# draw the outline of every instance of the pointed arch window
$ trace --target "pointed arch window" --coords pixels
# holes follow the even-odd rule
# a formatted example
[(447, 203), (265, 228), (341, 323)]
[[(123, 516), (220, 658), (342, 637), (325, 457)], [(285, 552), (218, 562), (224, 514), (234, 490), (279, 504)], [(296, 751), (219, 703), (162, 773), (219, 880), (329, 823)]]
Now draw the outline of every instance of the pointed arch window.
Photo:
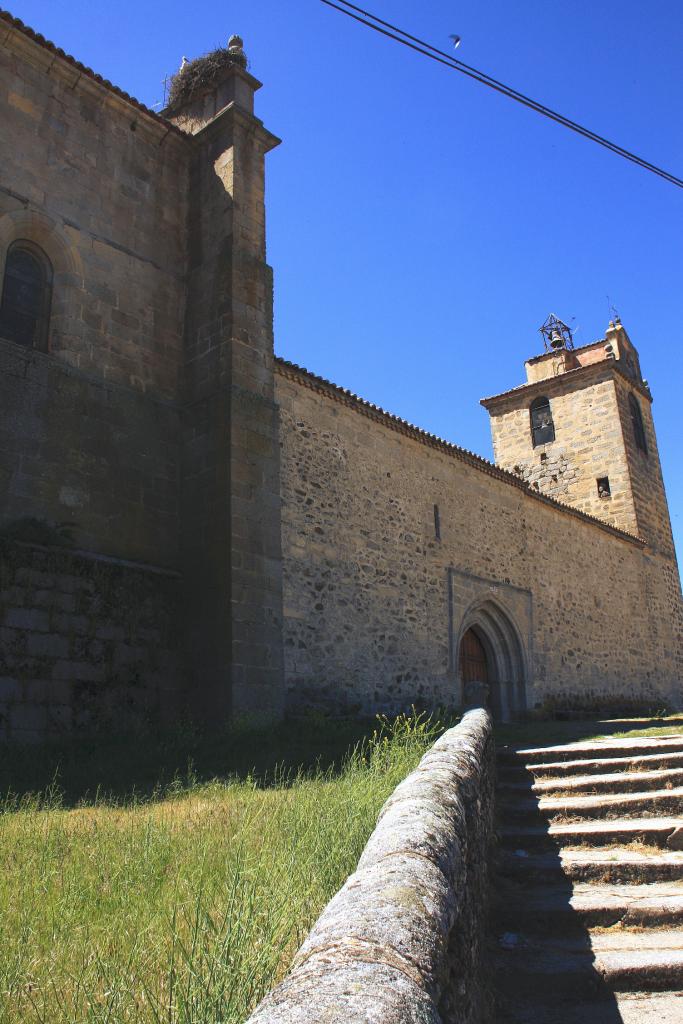
[(11, 244), (7, 252), (0, 304), (0, 337), (28, 347), (46, 351), (48, 347), (48, 334), (52, 287), (52, 267), (48, 258), (40, 248), (28, 240), (19, 240)]
[(628, 399), (635, 443), (638, 448), (646, 454), (648, 453), (645, 431), (640, 406), (634, 395), (631, 392)]
[(533, 446), (535, 447), (549, 443), (555, 440), (555, 429), (548, 397), (543, 396), (534, 400), (530, 407), (530, 419), (532, 439)]

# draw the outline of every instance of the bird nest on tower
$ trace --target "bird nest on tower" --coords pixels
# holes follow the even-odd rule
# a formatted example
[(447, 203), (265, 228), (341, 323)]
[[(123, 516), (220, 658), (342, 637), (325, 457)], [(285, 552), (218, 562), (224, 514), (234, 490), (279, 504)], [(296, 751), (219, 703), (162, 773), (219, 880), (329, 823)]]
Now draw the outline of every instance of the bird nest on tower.
[(221, 79), (224, 71), (228, 68), (236, 65), (243, 69), (247, 69), (247, 59), (241, 47), (241, 39), (236, 46), (231, 38), (229, 46), (216, 49), (205, 55), (183, 64), (180, 70), (171, 78), (167, 105), (169, 109), (175, 109), (185, 104), (197, 93), (210, 89)]

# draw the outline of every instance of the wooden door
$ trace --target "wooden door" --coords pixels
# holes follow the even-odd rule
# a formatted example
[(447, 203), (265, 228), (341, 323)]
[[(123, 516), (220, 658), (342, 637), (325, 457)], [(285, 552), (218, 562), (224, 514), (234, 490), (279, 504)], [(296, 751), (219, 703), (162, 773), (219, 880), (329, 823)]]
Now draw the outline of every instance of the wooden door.
[(474, 631), (470, 628), (463, 636), (460, 651), (460, 670), (463, 683), (474, 682), (488, 682), (488, 667), (486, 655), (483, 645)]

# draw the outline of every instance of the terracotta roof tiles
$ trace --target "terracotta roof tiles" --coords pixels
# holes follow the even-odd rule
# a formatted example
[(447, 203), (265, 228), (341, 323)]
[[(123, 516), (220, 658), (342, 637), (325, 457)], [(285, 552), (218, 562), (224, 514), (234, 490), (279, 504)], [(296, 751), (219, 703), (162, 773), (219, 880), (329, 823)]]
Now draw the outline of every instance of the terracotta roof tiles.
[(0, 8), (0, 22), (8, 25), (76, 69), (82, 74), (96, 82), (141, 112), (160, 123), (169, 130), (186, 138), (187, 134), (169, 121), (85, 65), (18, 19), (5, 10)]

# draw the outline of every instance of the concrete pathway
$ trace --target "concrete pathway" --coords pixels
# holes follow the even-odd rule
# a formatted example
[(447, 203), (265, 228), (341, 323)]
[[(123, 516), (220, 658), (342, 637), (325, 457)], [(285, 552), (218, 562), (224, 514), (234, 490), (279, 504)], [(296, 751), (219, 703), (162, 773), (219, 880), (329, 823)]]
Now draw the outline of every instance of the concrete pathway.
[[(495, 1021), (524, 1024), (683, 1024), (683, 736), (604, 740), (532, 749), (501, 749), (498, 759), (498, 850), (494, 880), (490, 962), (496, 998)], [(659, 723), (642, 721), (643, 727)]]

